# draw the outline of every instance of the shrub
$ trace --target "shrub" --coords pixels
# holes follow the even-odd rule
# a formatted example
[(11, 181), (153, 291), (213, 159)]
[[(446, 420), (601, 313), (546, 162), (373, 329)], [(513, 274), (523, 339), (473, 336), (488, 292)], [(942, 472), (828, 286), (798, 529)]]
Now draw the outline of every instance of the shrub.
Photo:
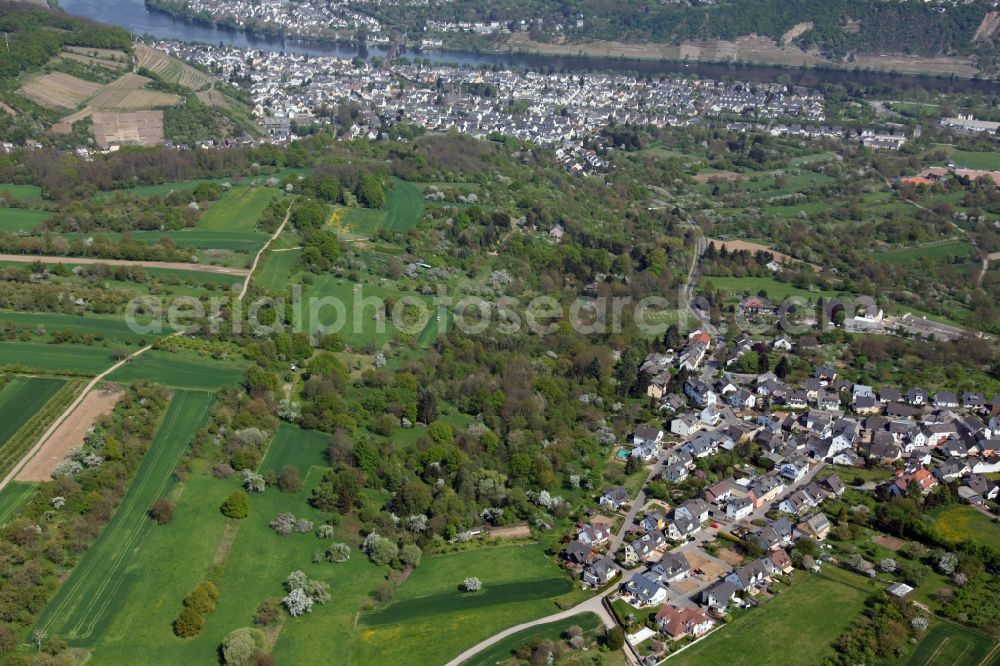
[(174, 515), (175, 507), (174, 503), (167, 499), (162, 497), (155, 500), (149, 511), (149, 515), (157, 524), (162, 525), (169, 523), (172, 519)]
[(479, 590), (482, 588), (482, 584), (478, 577), (467, 577), (463, 582), (462, 586), (462, 590), (466, 592), (474, 592)]
[(606, 636), (607, 647), (612, 651), (616, 651), (620, 650), (624, 647), (625, 639), (624, 628), (617, 626), (608, 630)]
[(330, 561), (336, 563), (342, 563), (348, 561), (350, 558), (351, 550), (349, 546), (343, 543), (335, 543), (330, 545), (325, 554), (326, 558)]
[(189, 607), (185, 607), (174, 621), (173, 627), (175, 635), (182, 638), (187, 638), (195, 636), (202, 630), (204, 623), (203, 616), (193, 608)]
[(274, 624), (280, 619), (281, 599), (275, 598), (268, 598), (260, 603), (255, 614), (254, 620), (257, 625), (264, 626), (269, 626)]
[(258, 654), (262, 649), (264, 641), (260, 630), (248, 628), (240, 628), (228, 633), (222, 644), (222, 651), (224, 663), (228, 666), (255, 666)]
[(250, 510), (250, 501), (248, 496), (243, 492), (239, 490), (234, 490), (223, 503), (221, 507), (221, 512), (229, 518), (240, 519), (246, 518), (249, 514)]
[(366, 536), (361, 545), (361, 550), (368, 555), (372, 562), (378, 565), (386, 565), (392, 563), (398, 555), (398, 546), (392, 541), (373, 532)]
[(297, 493), (301, 491), (303, 486), (302, 482), (299, 476), (299, 472), (297, 468), (289, 465), (282, 468), (278, 481), (278, 487), (283, 492)]

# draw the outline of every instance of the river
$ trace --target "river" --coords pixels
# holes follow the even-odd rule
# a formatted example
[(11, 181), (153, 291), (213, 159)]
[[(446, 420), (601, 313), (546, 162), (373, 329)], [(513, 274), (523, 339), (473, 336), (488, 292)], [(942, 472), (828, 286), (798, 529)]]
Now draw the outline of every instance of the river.
[[(785, 80), (801, 86), (815, 87), (823, 83), (867, 86), (910, 87), (918, 85), (930, 90), (954, 93), (1000, 93), (1000, 83), (995, 81), (909, 76), (884, 73), (799, 68), (791, 69), (761, 65), (736, 65), (560, 56), (423, 50), (419, 51), (407, 50), (403, 55), (426, 58), (432, 62), (474, 66), (494, 66), (537, 69), (546, 67), (562, 71), (583, 71), (592, 70), (634, 72), (641, 76), (680, 73), (714, 79), (733, 79), (762, 82)], [(147, 10), (143, 0), (60, 0), (60, 7), (72, 14), (123, 27), (138, 35), (151, 35), (159, 39), (232, 45), (241, 48), (351, 58), (359, 55), (358, 49), (350, 44), (307, 42), (229, 30), (177, 20), (162, 12)], [(367, 56), (385, 56), (385, 48), (367, 47)]]

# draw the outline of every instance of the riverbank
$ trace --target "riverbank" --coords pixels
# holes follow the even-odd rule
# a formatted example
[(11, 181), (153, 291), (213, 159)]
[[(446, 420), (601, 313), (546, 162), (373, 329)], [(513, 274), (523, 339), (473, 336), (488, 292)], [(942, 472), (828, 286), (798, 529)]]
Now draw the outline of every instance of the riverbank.
[(933, 58), (895, 54), (855, 54), (850, 62), (838, 62), (827, 58), (817, 51), (806, 51), (794, 46), (780, 46), (771, 38), (752, 35), (732, 40), (710, 40), (695, 42), (683, 42), (677, 45), (658, 43), (633, 43), (602, 41), (558, 44), (533, 41), (525, 31), (511, 35), (498, 49), (511, 52), (536, 55), (707, 63), (712, 64), (736, 64), (766, 66), (788, 69), (802, 68), (883, 73), (898, 75), (946, 78), (986, 79), (970, 60), (943, 56)]

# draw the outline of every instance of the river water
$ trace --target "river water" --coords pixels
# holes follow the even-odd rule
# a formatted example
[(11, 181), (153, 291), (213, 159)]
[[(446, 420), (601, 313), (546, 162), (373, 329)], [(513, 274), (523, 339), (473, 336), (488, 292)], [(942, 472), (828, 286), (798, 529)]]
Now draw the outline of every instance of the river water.
[[(906, 87), (921, 86), (925, 89), (956, 93), (1000, 93), (1000, 82), (977, 80), (906, 76), (896, 74), (813, 69), (791, 69), (754, 65), (735, 65), (541, 55), (481, 53), (425, 50), (417, 52), (409, 50), (403, 55), (426, 58), (435, 63), (450, 63), (458, 65), (545, 68), (567, 71), (606, 70), (651, 75), (678, 73), (714, 79), (733, 79), (762, 82), (784, 80), (803, 86), (814, 87), (824, 83), (838, 83), (846, 85)], [(164, 13), (147, 9), (143, 0), (60, 0), (60, 7), (72, 14), (123, 27), (138, 35), (151, 35), (160, 39), (233, 45), (242, 48), (351, 58), (359, 55), (384, 56), (386, 50), (369, 46), (364, 54), (351, 44), (306, 42), (261, 35), (256, 35), (177, 20)]]

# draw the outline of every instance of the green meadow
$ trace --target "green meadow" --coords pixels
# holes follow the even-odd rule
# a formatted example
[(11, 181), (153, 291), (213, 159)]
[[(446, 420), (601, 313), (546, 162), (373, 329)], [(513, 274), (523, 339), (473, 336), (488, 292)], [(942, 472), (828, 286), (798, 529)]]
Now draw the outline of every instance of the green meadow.
[(222, 198), (207, 207), (197, 225), (198, 230), (230, 233), (238, 231), (253, 232), (262, 213), (275, 194), (275, 190), (257, 187), (236, 187), (223, 194)]
[[(157, 576), (157, 572), (135, 568), (136, 551), (141, 552), (154, 525), (146, 514), (154, 500), (164, 495), (175, 483), (172, 472), (183, 456), (195, 432), (206, 422), (213, 400), (213, 395), (201, 392), (175, 391), (153, 441), (115, 514), (44, 610), (35, 627), (51, 636), (63, 638), (74, 645), (84, 645), (106, 634), (115, 616), (129, 608), (128, 601), (143, 600), (143, 595), (131, 596)], [(143, 657), (135, 655), (133, 663), (144, 663), (155, 651)]]
[(63, 372), (69, 374), (97, 374), (111, 366), (115, 362), (108, 348), (65, 344), (51, 344), (28, 342), (0, 342), (0, 368), (29, 370), (34, 369), (50, 372)]
[(0, 183), (0, 196), (8, 195), (17, 199), (24, 201), (36, 202), (42, 199), (40, 187), (31, 185), (19, 185), (4, 183)]
[(54, 378), (14, 377), (0, 390), (0, 449), (5, 445), (26, 422), (47, 403), (65, 383), (64, 379)]
[(25, 232), (29, 232), (35, 229), (43, 222), (51, 216), (48, 212), (29, 209), (13, 208), (0, 208), (0, 231), (5, 231), (10, 233)]
[(242, 379), (246, 367), (242, 363), (233, 361), (229, 362), (218, 361), (191, 353), (179, 352), (175, 353), (153, 349), (139, 356), (117, 370), (108, 377), (109, 381), (126, 382), (145, 380), (170, 386), (187, 389), (213, 390), (221, 385), (234, 385)]
[(0, 322), (12, 322), (39, 330), (49, 334), (70, 329), (77, 333), (100, 336), (110, 343), (123, 344), (137, 344), (141, 341), (151, 341), (160, 335), (156, 334), (137, 334), (130, 330), (123, 316), (103, 316), (91, 314), (81, 315), (46, 313), (32, 313), (0, 311)]
[(833, 653), (831, 643), (847, 629), (863, 608), (866, 598), (871, 594), (870, 583), (860, 577), (829, 565), (821, 575), (795, 571), (793, 584), (776, 597), (759, 606), (737, 614), (733, 621), (685, 651), (671, 658), (671, 666), (735, 663), (756, 664), (820, 664)]
[(33, 483), (11, 482), (0, 491), (0, 526), (9, 521), (15, 514), (18, 508), (32, 497), (37, 488), (37, 484)]

